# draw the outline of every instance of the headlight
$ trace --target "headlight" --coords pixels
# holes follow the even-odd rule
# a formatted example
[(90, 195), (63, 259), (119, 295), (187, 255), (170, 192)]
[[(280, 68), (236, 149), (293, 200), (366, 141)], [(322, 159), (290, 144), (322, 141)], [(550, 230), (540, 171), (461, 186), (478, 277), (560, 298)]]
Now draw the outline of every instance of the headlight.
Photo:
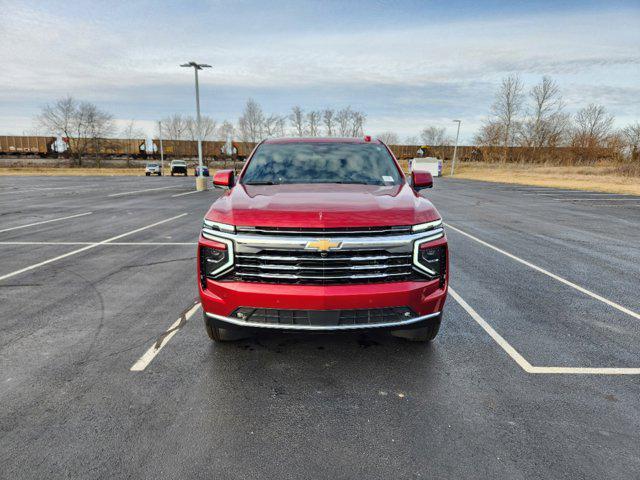
[(203, 228), (222, 231), (222, 232), (235, 233), (235, 226), (218, 222), (211, 221), (205, 219), (203, 222)]
[(414, 246), (414, 253), (413, 258), (415, 267), (420, 271), (431, 279), (439, 278), (441, 287), (444, 283), (446, 274), (447, 254), (446, 245), (431, 246), (427, 245), (433, 240), (427, 240), (423, 242), (417, 241)]
[(233, 266), (234, 257), (233, 252), (233, 246), (232, 241), (220, 238), (218, 240), (209, 242), (205, 245), (199, 246), (200, 278), (202, 287), (206, 289), (206, 278), (217, 278), (227, 273)]
[(420, 232), (429, 230), (437, 228), (442, 226), (442, 219), (441, 219), (434, 221), (415, 225), (412, 227), (412, 231), (415, 232)]

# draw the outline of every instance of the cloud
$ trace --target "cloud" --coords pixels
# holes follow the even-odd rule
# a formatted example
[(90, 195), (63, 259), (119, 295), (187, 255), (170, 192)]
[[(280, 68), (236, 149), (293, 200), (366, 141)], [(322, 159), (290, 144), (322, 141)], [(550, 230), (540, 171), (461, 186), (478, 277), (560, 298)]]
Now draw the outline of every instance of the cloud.
[(236, 119), (246, 98), (255, 97), (270, 111), (284, 113), (295, 103), (309, 107), (354, 105), (368, 112), (370, 125), (396, 125), (397, 130), (418, 131), (424, 124), (450, 117), (480, 118), (487, 111), (495, 87), (503, 75), (518, 71), (529, 85), (544, 75), (553, 75), (560, 84), (571, 109), (592, 102), (604, 103), (617, 114), (638, 116), (636, 86), (640, 84), (638, 10), (552, 11), (505, 16), (497, 12), (471, 12), (458, 21), (445, 17), (403, 17), (400, 3), (386, 21), (377, 6), (374, 15), (359, 14), (353, 8), (331, 11), (294, 3), (277, 5), (261, 16), (249, 5), (189, 4), (179, 7), (150, 3), (138, 8), (117, 3), (52, 5), (5, 2), (12, 18), (0, 25), (0, 58), (4, 59), (0, 87), (0, 109), (15, 117), (29, 117), (43, 104), (67, 93), (96, 102), (120, 118), (138, 118), (150, 121), (173, 111), (189, 112), (193, 108), (192, 72), (177, 66), (190, 59), (212, 62), (214, 68), (201, 74), (203, 101), (213, 117)]

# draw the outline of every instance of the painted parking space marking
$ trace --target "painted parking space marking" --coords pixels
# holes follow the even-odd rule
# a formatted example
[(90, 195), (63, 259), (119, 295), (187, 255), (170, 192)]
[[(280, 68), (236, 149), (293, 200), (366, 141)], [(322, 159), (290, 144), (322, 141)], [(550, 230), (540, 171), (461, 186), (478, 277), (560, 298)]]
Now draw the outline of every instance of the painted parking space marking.
[(90, 244), (78, 249), (72, 251), (49, 259), (29, 266), (9, 273), (2, 276), (0, 276), (0, 281), (13, 277), (22, 273), (27, 272), (57, 261), (83, 252), (125, 237), (145, 230), (186, 216), (189, 213), (183, 213), (155, 223), (109, 238), (100, 242)]
[(0, 192), (0, 194), (6, 194), (25, 193), (45, 191), (60, 190), (65, 190), (83, 188), (89, 188), (94, 186), (98, 186), (100, 184), (86, 184), (84, 185), (71, 186), (59, 187), (52, 187), (34, 188), (22, 189), (18, 187), (14, 187), (14, 189), (10, 191), (6, 191)]
[(36, 241), (8, 241), (6, 242), (0, 242), (0, 245), (12, 246), (31, 245), (45, 245), (49, 246), (62, 245), (92, 245), (115, 246), (152, 246), (156, 245), (165, 246), (193, 246), (197, 245), (197, 242), (110, 242), (106, 243), (102, 242), (58, 242)]
[(619, 311), (640, 320), (640, 313), (631, 310), (598, 294), (576, 284), (568, 280), (512, 254), (455, 227), (445, 222), (445, 226), (485, 246), (541, 273), (576, 290), (593, 298)]
[(195, 191), (191, 191), (177, 194), (171, 195), (171, 197), (178, 197), (192, 194), (197, 193), (207, 192), (208, 190), (199, 191), (197, 190), (193, 190)]
[(178, 186), (172, 185), (171, 186), (159, 187), (152, 188), (125, 192), (116, 193), (108, 195), (108, 197), (116, 197), (130, 195), (147, 192), (154, 191), (179, 188)]
[(457, 293), (453, 288), (449, 287), (449, 293), (456, 301), (480, 326), (525, 372), (535, 374), (571, 374), (594, 375), (640, 375), (640, 368), (616, 367), (568, 367), (546, 366), (534, 366), (529, 362), (510, 344)]
[(21, 229), (44, 224), (56, 222), (65, 220), (84, 216), (92, 214), (94, 212), (86, 212), (78, 214), (57, 218), (28, 224), (19, 226), (2, 229), (0, 229), (0, 233)]
[(130, 371), (135, 372), (140, 372), (145, 370), (162, 349), (171, 339), (201, 307), (201, 305), (197, 299), (193, 304), (186, 309), (179, 317), (159, 338), (130, 368)]

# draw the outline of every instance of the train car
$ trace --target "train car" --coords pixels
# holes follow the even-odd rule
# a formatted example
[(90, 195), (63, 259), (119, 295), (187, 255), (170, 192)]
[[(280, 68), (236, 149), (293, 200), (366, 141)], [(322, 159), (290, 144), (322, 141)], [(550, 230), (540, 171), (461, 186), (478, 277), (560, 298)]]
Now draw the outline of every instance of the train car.
[(53, 145), (56, 141), (56, 137), (36, 136), (0, 136), (0, 155), (37, 155), (44, 157), (54, 152)]

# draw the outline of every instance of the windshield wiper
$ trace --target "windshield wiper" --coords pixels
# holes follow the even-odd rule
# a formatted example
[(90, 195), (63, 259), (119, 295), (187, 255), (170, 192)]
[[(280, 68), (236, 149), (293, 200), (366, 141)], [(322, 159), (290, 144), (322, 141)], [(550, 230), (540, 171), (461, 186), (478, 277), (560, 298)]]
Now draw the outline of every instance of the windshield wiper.
[(243, 182), (244, 185), (274, 185), (276, 184), (272, 181), (256, 181), (252, 182)]
[(335, 182), (331, 182), (329, 183), (344, 184), (350, 184), (369, 185), (378, 185), (380, 184), (361, 181), (337, 181)]

